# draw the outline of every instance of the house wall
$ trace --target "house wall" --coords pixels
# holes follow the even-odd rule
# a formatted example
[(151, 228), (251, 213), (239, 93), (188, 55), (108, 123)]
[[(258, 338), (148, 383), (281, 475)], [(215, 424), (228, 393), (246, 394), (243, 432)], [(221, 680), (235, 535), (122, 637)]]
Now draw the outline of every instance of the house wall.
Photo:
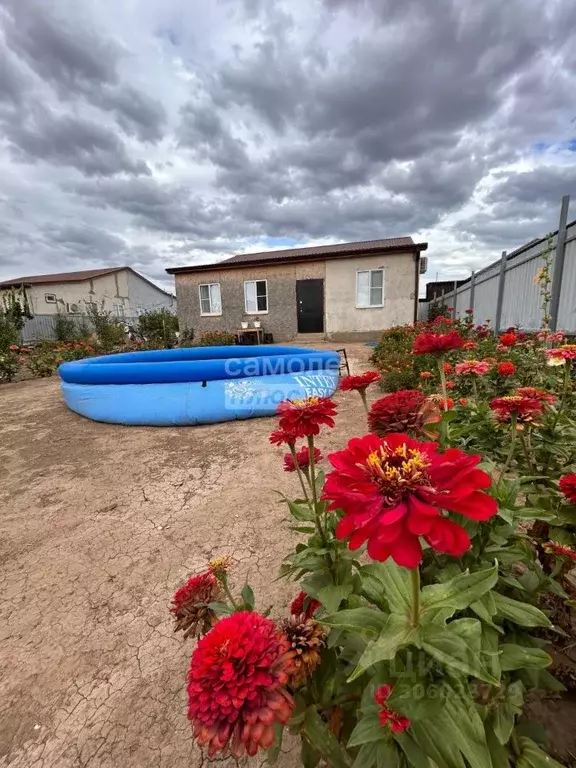
[[(408, 253), (352, 257), (344, 259), (326, 260), (325, 297), (325, 327), (327, 339), (334, 340), (373, 339), (380, 330), (392, 326), (412, 323), (414, 319), (415, 295), (415, 266), (413, 254)], [(356, 308), (356, 270), (375, 269), (384, 268), (384, 306), (376, 308)]]
[(160, 290), (141, 278), (140, 276), (129, 271), (126, 272), (128, 287), (127, 294), (129, 297), (129, 303), (130, 311), (126, 311), (126, 315), (132, 316), (136, 316), (145, 311), (155, 310), (164, 308), (174, 312), (176, 311), (176, 299)]
[[(174, 299), (127, 270), (94, 278), (90, 280), (70, 283), (61, 283), (34, 285), (27, 289), (27, 293), (33, 314), (53, 314), (70, 312), (72, 303), (79, 307), (79, 312), (85, 314), (87, 310), (86, 304), (93, 301), (98, 307), (117, 315), (122, 314), (120, 307), (122, 307), (124, 317), (134, 317), (140, 313), (136, 310), (155, 309), (164, 306), (171, 309), (175, 303)], [(45, 294), (56, 294), (57, 303), (46, 303)]]
[[(193, 328), (198, 334), (213, 330), (235, 331), (240, 328), (241, 320), (250, 320), (253, 316), (245, 317), (244, 292), (244, 280), (268, 280), (268, 314), (261, 313), (260, 317), (264, 331), (274, 334), (274, 341), (283, 341), (293, 339), (297, 334), (296, 293), (296, 281), (300, 279), (325, 278), (326, 269), (324, 261), (315, 263), (266, 266), (253, 266), (229, 270), (216, 270), (208, 272), (185, 274), (179, 274), (175, 276), (178, 313), (181, 323), (189, 328)], [(205, 283), (220, 283), (222, 306), (222, 316), (200, 316), (199, 285)]]

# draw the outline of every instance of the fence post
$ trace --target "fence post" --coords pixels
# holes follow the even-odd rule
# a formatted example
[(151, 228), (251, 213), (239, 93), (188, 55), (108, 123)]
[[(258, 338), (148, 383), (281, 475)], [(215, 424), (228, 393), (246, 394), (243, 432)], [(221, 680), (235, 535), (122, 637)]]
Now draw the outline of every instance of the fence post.
[(496, 311), (494, 328), (497, 335), (500, 331), (500, 328), (504, 295), (505, 277), (506, 268), (507, 252), (503, 251), (501, 256), (499, 277), (497, 299)]
[(469, 309), (474, 310), (475, 288), (475, 272), (473, 269), (471, 273), (470, 284)]
[(550, 318), (550, 328), (553, 332), (557, 330), (558, 317), (564, 265), (565, 255), (566, 229), (570, 196), (565, 194), (562, 200), (557, 240), (555, 252), (553, 275), (551, 293)]
[(454, 279), (453, 290), (453, 303), (452, 301), (453, 308), (453, 312), (452, 314), (454, 318), (456, 317), (457, 299), (457, 289), (458, 281)]

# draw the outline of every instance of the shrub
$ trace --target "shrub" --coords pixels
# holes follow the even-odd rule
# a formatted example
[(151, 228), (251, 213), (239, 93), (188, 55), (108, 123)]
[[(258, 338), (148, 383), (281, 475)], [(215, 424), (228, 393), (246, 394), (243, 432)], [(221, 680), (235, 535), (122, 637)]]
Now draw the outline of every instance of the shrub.
[(90, 305), (88, 309), (88, 317), (93, 325), (100, 345), (103, 351), (108, 352), (112, 351), (116, 347), (122, 345), (126, 340), (123, 322), (117, 318), (114, 318), (108, 311), (104, 310), (104, 300), (100, 308), (95, 304)]
[(163, 307), (162, 309), (150, 311), (145, 313), (140, 316), (138, 321), (140, 334), (150, 343), (156, 345), (156, 348), (171, 348), (175, 346), (177, 341), (176, 333), (178, 330), (178, 318)]
[(194, 345), (194, 341), (195, 333), (193, 328), (185, 327), (179, 334), (178, 342), (180, 347), (190, 347)]
[(198, 341), (198, 346), (226, 346), (235, 344), (235, 338), (234, 334), (224, 331), (210, 331), (201, 335)]
[(7, 351), (0, 351), (0, 382), (5, 383), (13, 380), (20, 368), (20, 365), (18, 355), (9, 350)]
[(75, 322), (71, 318), (60, 312), (58, 312), (55, 321), (55, 333), (57, 341), (64, 342), (73, 341), (79, 336)]
[(0, 353), (4, 353), (8, 351), (11, 346), (18, 345), (20, 341), (20, 332), (10, 317), (1, 312), (0, 313)]
[(428, 310), (428, 321), (430, 322), (434, 321), (437, 317), (449, 317), (451, 309), (442, 301), (435, 301), (429, 305)]

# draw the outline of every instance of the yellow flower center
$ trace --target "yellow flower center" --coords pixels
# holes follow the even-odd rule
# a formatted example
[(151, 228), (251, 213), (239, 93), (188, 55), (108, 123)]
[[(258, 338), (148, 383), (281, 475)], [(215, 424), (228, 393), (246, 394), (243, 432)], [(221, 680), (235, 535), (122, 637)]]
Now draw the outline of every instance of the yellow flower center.
[(295, 405), (298, 407), (303, 408), (309, 405), (316, 404), (319, 402), (320, 398), (316, 396), (311, 397), (304, 399), (295, 399), (291, 401), (293, 405)]
[(417, 449), (409, 448), (404, 444), (391, 451), (384, 446), (382, 446), (367, 457), (366, 466), (368, 473), (378, 484), (385, 498), (390, 504), (397, 503), (405, 492), (418, 487), (431, 485), (428, 470), (430, 463), (428, 458)]

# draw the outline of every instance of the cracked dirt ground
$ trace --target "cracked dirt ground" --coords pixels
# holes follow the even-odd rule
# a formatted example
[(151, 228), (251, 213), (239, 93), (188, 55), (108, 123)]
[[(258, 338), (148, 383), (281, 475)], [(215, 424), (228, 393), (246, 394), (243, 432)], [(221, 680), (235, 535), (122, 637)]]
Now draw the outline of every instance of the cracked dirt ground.
[[(281, 615), (297, 588), (291, 583), (274, 581), (279, 564), (296, 541), (274, 490), (297, 491), (295, 478), (282, 472), (282, 450), (268, 446), (267, 438), (276, 421), (270, 418), (191, 428), (136, 428), (94, 423), (67, 411), (60, 397), (57, 378), (1, 386), (0, 393), (0, 768), (194, 768), (209, 764), (193, 744), (186, 716), (185, 678), (193, 643), (173, 634), (168, 607), (173, 592), (191, 572), (202, 569), (211, 556), (230, 554), (236, 560), (231, 582), (238, 588), (247, 577), (255, 589), (260, 609), (274, 603), (274, 615)], [(321, 449), (333, 450), (364, 429), (364, 415), (356, 393), (336, 394), (341, 409), (337, 427), (320, 440)], [(294, 768), (300, 764), (295, 744), (280, 757), (279, 768)], [(369, 355), (367, 347), (352, 345), (352, 361), (358, 371)], [(236, 765), (228, 758), (215, 765)], [(246, 764), (260, 766), (261, 758)]]

